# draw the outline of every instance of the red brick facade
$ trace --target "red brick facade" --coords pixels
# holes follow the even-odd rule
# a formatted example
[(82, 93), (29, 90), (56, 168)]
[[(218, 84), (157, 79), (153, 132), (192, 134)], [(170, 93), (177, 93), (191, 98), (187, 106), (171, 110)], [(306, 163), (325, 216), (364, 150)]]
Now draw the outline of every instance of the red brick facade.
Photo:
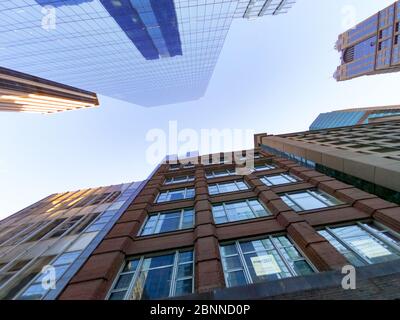
[[(70, 282), (58, 299), (104, 299), (108, 292), (122, 265), (127, 257), (183, 248), (194, 248), (195, 260), (195, 293), (205, 293), (217, 288), (225, 288), (225, 283), (219, 250), (219, 242), (286, 232), (319, 271), (336, 270), (347, 264), (346, 259), (324, 238), (318, 234), (317, 229), (323, 226), (362, 220), (375, 219), (396, 231), (400, 232), (400, 207), (310, 169), (300, 166), (294, 162), (259, 152), (266, 157), (255, 162), (262, 162), (269, 158), (278, 168), (273, 170), (256, 172), (244, 177), (231, 176), (212, 179), (212, 183), (236, 180), (243, 178), (251, 188), (246, 191), (210, 196), (207, 187), (206, 170), (229, 168), (234, 168), (234, 165), (198, 165), (193, 169), (184, 169), (170, 172), (168, 164), (163, 164), (151, 178), (139, 195), (122, 216), (81, 269)], [(170, 233), (139, 237), (138, 233), (148, 214), (168, 210), (195, 207), (195, 228)], [(218, 225), (214, 223), (212, 212), (212, 204), (226, 201), (257, 198), (274, 214), (267, 217)], [(342, 200), (345, 204), (333, 207), (297, 214), (281, 200), (277, 193), (306, 189), (317, 187)], [(154, 203), (159, 191), (178, 188), (194, 187), (196, 192), (195, 199), (159, 204)], [(258, 178), (266, 174), (289, 172), (301, 178), (301, 182), (275, 187), (267, 187)], [(174, 185), (164, 185), (165, 177), (180, 176), (193, 173), (196, 181)]]

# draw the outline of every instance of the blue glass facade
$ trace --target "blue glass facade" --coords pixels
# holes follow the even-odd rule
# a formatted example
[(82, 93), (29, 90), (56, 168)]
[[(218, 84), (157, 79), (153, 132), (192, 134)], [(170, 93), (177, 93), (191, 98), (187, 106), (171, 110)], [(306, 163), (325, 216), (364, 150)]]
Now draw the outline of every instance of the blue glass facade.
[(382, 118), (386, 118), (396, 116), (400, 116), (400, 107), (391, 107), (383, 110), (371, 108), (367, 109), (363, 109), (348, 111), (336, 111), (325, 113), (321, 113), (314, 121), (310, 126), (310, 130), (317, 130), (350, 126), (362, 124), (367, 124), (378, 119)]
[(274, 15), (286, 12), (293, 2), (285, 0), (264, 0), (260, 1), (244, 0), (204, 1), (192, 0), (13, 0), (0, 2), (0, 59), (2, 66), (101, 94), (145, 106), (154, 106), (193, 100), (200, 98), (204, 95), (231, 25), (235, 18), (254, 18), (266, 15)]
[(314, 122), (310, 125), (310, 130), (317, 130), (330, 128), (334, 128), (354, 125), (358, 123), (365, 114), (365, 111), (357, 112), (338, 112), (334, 112), (324, 113), (320, 114)]

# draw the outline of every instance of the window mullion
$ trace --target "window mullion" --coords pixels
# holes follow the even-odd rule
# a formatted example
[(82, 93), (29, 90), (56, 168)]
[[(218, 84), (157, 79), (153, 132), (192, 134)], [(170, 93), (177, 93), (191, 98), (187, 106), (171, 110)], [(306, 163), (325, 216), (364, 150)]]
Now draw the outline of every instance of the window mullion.
[(183, 229), (182, 228), (184, 215), (185, 210), (183, 208), (181, 211), (180, 217), (179, 230)]
[(228, 222), (230, 222), (230, 218), (227, 211), (225, 203), (222, 203), (223, 209), (224, 209), (224, 213), (226, 217)]
[(286, 193), (285, 195), (289, 198), (289, 200), (293, 202), (299, 209), (300, 207), (300, 210), (304, 210), (304, 208), (292, 198), (290, 194)]
[(394, 250), (399, 253), (400, 253), (400, 247), (396, 245), (391, 243), (388, 241), (377, 232), (374, 230), (370, 230), (363, 225), (362, 223), (358, 222), (357, 223), (359, 226), (361, 228), (368, 233), (372, 235)]
[(293, 276), (296, 276), (297, 274), (290, 264), (286, 259), (282, 253), (280, 252), (280, 248), (277, 247), (274, 242), (272, 236), (269, 236), (270, 242), (271, 240), (272, 245), (282, 260), (285, 265)]
[(125, 295), (124, 300), (132, 300), (132, 298), (133, 290), (135, 286), (139, 276), (140, 275), (144, 260), (144, 256), (143, 255), (140, 259), (138, 264), (136, 268), (135, 274), (133, 277)]
[(258, 217), (256, 213), (252, 207), (249, 202), (249, 200), (246, 200), (246, 203), (248, 207), (249, 207), (255, 218), (257, 218)]
[(157, 215), (156, 222), (153, 227), (152, 233), (150, 234), (155, 234), (155, 233), (157, 229), (158, 223), (159, 225), (161, 213), (158, 213)]
[(238, 242), (237, 240), (235, 243), (239, 258), (242, 264), (242, 266), (247, 283), (249, 284), (253, 283), (250, 272), (249, 271), (245, 260), (244, 255), (241, 249), (239, 240)]
[(324, 230), (326, 230), (341, 244), (348, 250), (353, 253), (363, 261), (364, 263), (369, 264), (369, 261), (364, 257), (358, 253), (358, 251), (349, 244), (340, 238), (333, 229), (332, 229), (328, 227)]
[(178, 265), (179, 251), (177, 251), (175, 252), (173, 268), (172, 272), (171, 283), (170, 291), (169, 296), (170, 297), (171, 297), (175, 296), (176, 282), (177, 273)]

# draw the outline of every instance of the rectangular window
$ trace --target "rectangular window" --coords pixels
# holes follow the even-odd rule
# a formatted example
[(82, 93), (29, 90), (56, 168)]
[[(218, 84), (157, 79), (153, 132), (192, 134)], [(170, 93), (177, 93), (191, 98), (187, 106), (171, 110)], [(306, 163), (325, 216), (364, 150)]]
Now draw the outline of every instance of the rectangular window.
[(263, 171), (276, 169), (276, 166), (268, 164), (263, 164), (259, 165), (255, 165), (254, 168), (255, 171)]
[(194, 176), (190, 175), (191, 176), (187, 175), (186, 176), (182, 176), (166, 178), (165, 182), (163, 183), (166, 185), (181, 183), (190, 182), (194, 181)]
[(216, 205), (213, 205), (212, 210), (214, 219), (217, 224), (232, 222), (237, 221), (257, 218), (272, 215), (256, 198), (251, 200), (246, 200), (234, 202), (229, 202)]
[(210, 195), (214, 195), (224, 193), (235, 192), (239, 191), (248, 190), (249, 188), (247, 184), (243, 181), (232, 181), (234, 182), (221, 183), (213, 184), (208, 186), (209, 191)]
[(190, 169), (195, 168), (195, 165), (191, 163), (186, 163), (188, 164), (184, 164), (183, 167), (185, 169)]
[(165, 202), (182, 200), (194, 198), (195, 194), (195, 192), (194, 188), (185, 188), (183, 189), (170, 190), (163, 192), (161, 192), (157, 198), (156, 203), (161, 203)]
[(288, 193), (281, 195), (281, 199), (290, 207), (297, 212), (316, 209), (325, 208), (342, 204), (344, 203), (322, 191), (318, 190), (305, 190), (303, 191), (299, 191)]
[(236, 173), (234, 169), (226, 169), (224, 170), (216, 170), (208, 172), (206, 174), (207, 179), (210, 179), (215, 178), (228, 176), (235, 175)]
[(108, 298), (110, 300), (137, 300), (160, 299), (169, 297), (180, 296), (193, 293), (194, 274), (193, 251), (187, 251), (183, 250), (167, 254), (155, 256), (134, 258), (127, 261), (123, 269), (119, 275)]
[(141, 236), (175, 231), (178, 230), (192, 228), (194, 224), (194, 209), (183, 209), (176, 211), (160, 213), (149, 216), (147, 220), (144, 225), (143, 229), (141, 232)]
[(394, 260), (400, 258), (400, 236), (389, 229), (376, 224), (358, 223), (354, 225), (338, 227), (328, 227), (321, 231), (318, 232), (324, 237), (355, 266), (360, 266), (384, 262)]
[(282, 185), (299, 182), (300, 180), (301, 179), (290, 174), (278, 174), (280, 175), (265, 176), (260, 179), (265, 185), (270, 186)]
[(170, 164), (169, 166), (169, 170), (171, 171), (175, 171), (180, 169), (181, 165), (179, 164)]
[[(36, 276), (32, 282), (29, 285), (18, 297), (19, 300), (39, 300), (43, 298), (51, 288), (45, 288), (42, 284), (43, 279), (46, 275), (46, 273), (39, 272)], [(48, 264), (54, 267), (55, 273), (55, 280), (58, 281), (61, 277), (67, 270), (74, 261), (78, 258), (82, 251), (65, 252), (59, 256), (52, 262)]]
[(221, 245), (220, 248), (224, 273), (227, 286), (232, 287), (261, 282), (275, 280), (290, 277), (310, 274), (314, 272), (310, 265), (286, 236), (270, 236), (264, 239), (249, 241), (237, 241), (233, 243)]

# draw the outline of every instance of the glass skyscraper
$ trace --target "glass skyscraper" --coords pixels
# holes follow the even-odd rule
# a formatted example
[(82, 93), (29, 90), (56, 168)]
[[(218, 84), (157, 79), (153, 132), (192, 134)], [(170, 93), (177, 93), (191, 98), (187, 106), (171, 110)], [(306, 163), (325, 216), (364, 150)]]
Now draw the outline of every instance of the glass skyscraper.
[(221, 0), (215, 1), (193, 0), (29, 0), (20, 1), (14, 0), (0, 3), (0, 31), (2, 35), (0, 42), (0, 60), (5, 67), (81, 88), (119, 99), (146, 106), (152, 106), (198, 99), (204, 95), (232, 21), (236, 18), (252, 19), (267, 15), (276, 15), (284, 13), (290, 8), (294, 1), (290, 0)]
[[(5, 219), (0, 222), (0, 299), (21, 299), (25, 300), (54, 299), (74, 275), (112, 226), (116, 220), (136, 196), (142, 187), (142, 182), (137, 182), (105, 187), (94, 188), (56, 194), (50, 196)], [(55, 273), (55, 289), (43, 287), (42, 283), (44, 272), (43, 267), (53, 265)]]
[(381, 107), (361, 108), (341, 110), (334, 111), (325, 113), (321, 113), (314, 121), (310, 126), (310, 130), (316, 130), (334, 128), (349, 126), (372, 123), (373, 122), (378, 122), (387, 121), (393, 119), (400, 119), (400, 106), (389, 106), (385, 107)]
[(399, 28), (400, 22), (400, 1), (397, 2), (362, 22), (353, 28), (340, 35), (336, 45), (338, 51), (342, 53), (342, 61), (334, 76), (336, 80), (342, 81), (366, 75), (371, 75), (390, 72), (395, 72), (400, 70), (400, 47), (399, 38), (400, 32)]

